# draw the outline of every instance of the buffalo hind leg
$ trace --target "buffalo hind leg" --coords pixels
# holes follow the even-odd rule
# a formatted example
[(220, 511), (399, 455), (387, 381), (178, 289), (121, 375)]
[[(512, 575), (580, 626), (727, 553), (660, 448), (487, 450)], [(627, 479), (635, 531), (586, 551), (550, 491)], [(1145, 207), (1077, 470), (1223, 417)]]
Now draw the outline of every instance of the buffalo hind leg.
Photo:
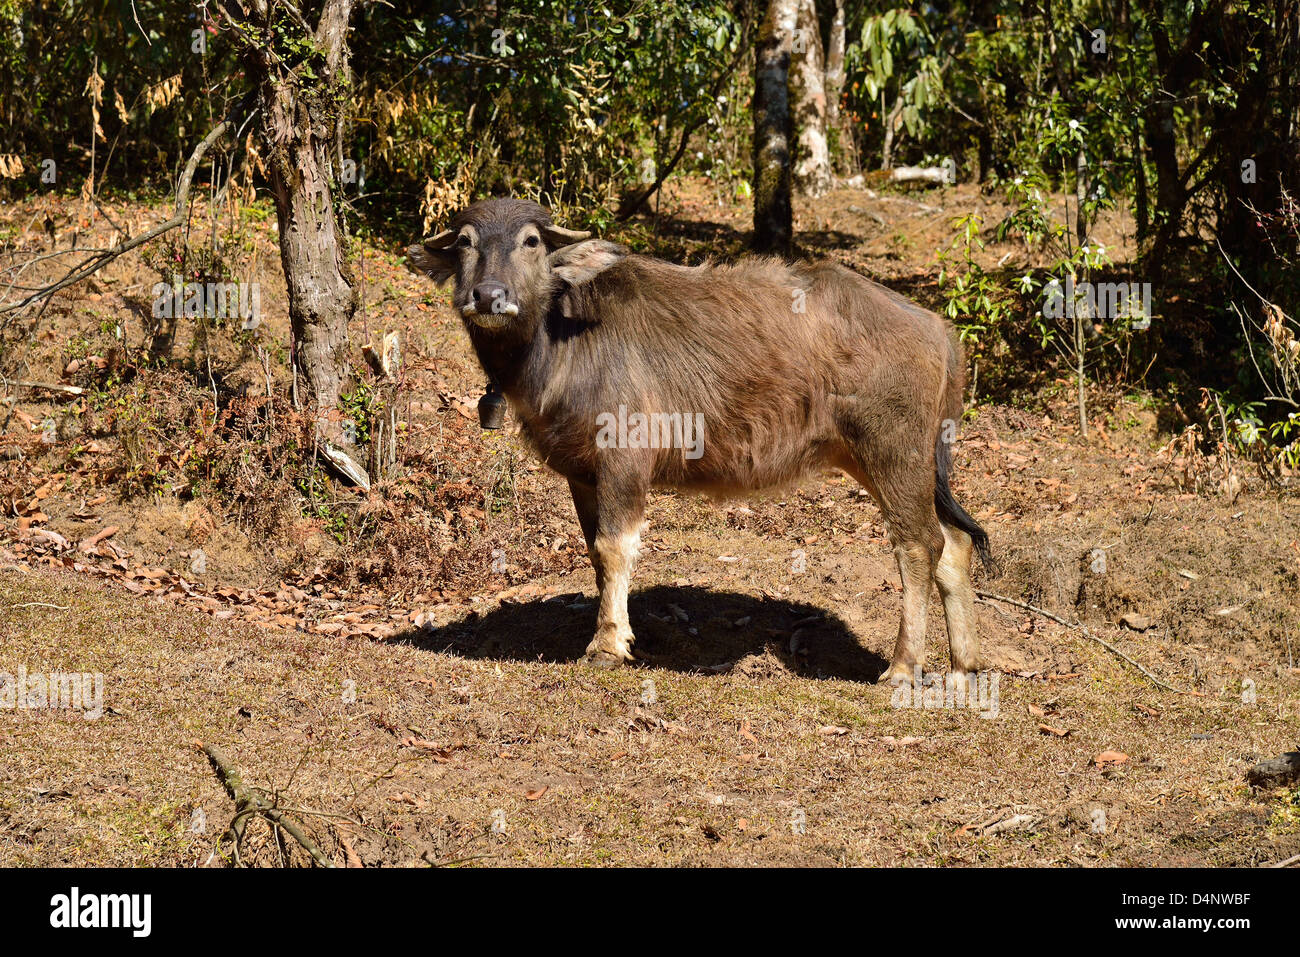
[(873, 475), (856, 459), (844, 467), (874, 498), (881, 510), (898, 565), (903, 591), (903, 606), (897, 638), (889, 667), (878, 679), (879, 683), (913, 682), (917, 668), (924, 668), (929, 600), (945, 539), (933, 502), (934, 492), (932, 465), (919, 459), (906, 468), (897, 467), (884, 475)]
[(979, 671), (983, 666), (980, 655), (974, 608), (974, 592), (970, 574), (972, 562), (972, 539), (966, 532), (943, 523), (944, 548), (936, 568), (935, 577), (943, 604), (950, 644), (951, 669), (955, 677)]
[(924, 669), (928, 608), (935, 567), (935, 549), (931, 543), (909, 535), (900, 538), (891, 527), (891, 536), (895, 541), (894, 550), (899, 569), (903, 592), (903, 606), (898, 635), (889, 668), (878, 679), (880, 683), (894, 683), (901, 680), (913, 682), (917, 668)]

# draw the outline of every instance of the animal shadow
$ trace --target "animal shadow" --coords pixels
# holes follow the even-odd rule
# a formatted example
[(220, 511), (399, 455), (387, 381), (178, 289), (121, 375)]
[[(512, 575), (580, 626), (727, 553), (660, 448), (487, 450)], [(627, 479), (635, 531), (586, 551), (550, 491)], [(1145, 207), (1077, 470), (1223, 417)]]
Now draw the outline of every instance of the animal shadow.
[[(698, 587), (655, 586), (631, 595), (628, 612), (637, 638), (633, 651), (638, 664), (683, 672), (706, 673), (738, 672), (760, 677), (769, 674), (789, 673), (812, 678), (873, 682), (888, 666), (884, 657), (864, 647), (845, 622), (826, 609), (795, 601), (776, 600)], [(484, 615), (474, 610), (436, 629), (410, 629), (389, 640), (475, 659), (567, 662), (577, 664), (594, 633), (597, 599), (577, 592), (520, 603), (505, 603)]]

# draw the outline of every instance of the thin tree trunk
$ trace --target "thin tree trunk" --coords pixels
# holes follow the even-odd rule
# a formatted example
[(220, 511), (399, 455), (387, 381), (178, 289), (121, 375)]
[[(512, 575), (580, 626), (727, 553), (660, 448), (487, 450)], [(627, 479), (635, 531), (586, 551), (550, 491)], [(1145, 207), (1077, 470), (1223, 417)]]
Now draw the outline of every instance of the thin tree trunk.
[[(1174, 104), (1169, 98), (1157, 99), (1146, 115), (1145, 132), (1148, 149), (1156, 172), (1155, 195), (1155, 238), (1150, 251), (1149, 261), (1153, 264), (1157, 275), (1163, 270), (1165, 252), (1170, 241), (1177, 233), (1181, 225), (1184, 197), (1177, 157), (1177, 144), (1174, 125)], [(1156, 96), (1165, 97), (1163, 93), (1157, 92)]]
[(844, 7), (844, 0), (834, 0), (835, 7), (826, 50), (824, 80), (825, 93), (827, 102), (826, 119), (828, 129), (838, 129), (841, 120), (840, 101), (843, 92), (846, 43), (846, 23)]
[(1145, 150), (1141, 133), (1135, 131), (1133, 135), (1134, 145), (1135, 200), (1136, 239), (1139, 249), (1144, 247), (1150, 233), (1150, 221), (1147, 178), (1144, 158)]
[[(1078, 394), (1078, 403), (1081, 437), (1087, 439), (1088, 433), (1085, 368), (1086, 349), (1089, 336), (1095, 336), (1095, 323), (1108, 317), (1089, 311), (1085, 316), (1076, 303), (1075, 336)], [(1076, 204), (1076, 237), (1081, 247), (1088, 241), (1089, 225), (1085, 206), (1088, 188), (1088, 167), (1085, 153), (1081, 149), (1076, 155), (1075, 182)], [(1091, 282), (1091, 271), (1085, 267), (1084, 282)]]
[(831, 170), (827, 131), (827, 103), (824, 85), (824, 57), (815, 0), (798, 0), (797, 28), (793, 54), (793, 70), (790, 82), (798, 140), (798, 157), (793, 174), (795, 183), (802, 195), (813, 197), (824, 195), (831, 186)]
[[(1006, 84), (981, 84), (978, 102), (979, 110), (974, 133), (977, 143), (978, 183), (985, 184), (994, 164), (994, 152), (993, 131), (995, 127), (994, 111), (990, 109), (990, 97), (998, 97), (1005, 105), (1008, 89)], [(976, 0), (971, 5), (970, 21), (974, 29), (987, 36), (999, 31), (994, 0)]]
[(1085, 153), (1081, 149), (1076, 156), (1075, 184), (1076, 200), (1076, 235), (1080, 246), (1086, 244), (1088, 236), (1089, 225), (1085, 208), (1088, 190), (1088, 165)]
[(887, 171), (892, 168), (893, 154), (893, 148), (896, 131), (901, 122), (902, 113), (905, 103), (904, 96), (901, 90), (885, 122), (881, 159), (881, 169)]
[(798, 0), (770, 0), (756, 43), (755, 91), (753, 99), (754, 131), (753, 177), (754, 209), (754, 246), (757, 251), (788, 255), (792, 249), (793, 233), (790, 154), (791, 118), (789, 103), (788, 80)]
[(845, 126), (840, 104), (843, 92), (846, 46), (846, 21), (843, 0), (834, 0), (834, 11), (826, 50), (824, 80), (826, 103), (826, 129), (829, 137), (834, 136), (836, 146), (832, 160), (833, 165), (842, 171), (847, 168), (848, 145), (850, 132)]
[(1075, 307), (1074, 331), (1076, 356), (1077, 401), (1081, 438), (1088, 439), (1088, 423), (1086, 393), (1085, 360), (1086, 340), (1084, 332), (1084, 321), (1083, 311)]
[[(249, 45), (244, 57), (259, 90), (261, 131), (267, 152), (270, 187), (276, 203), (281, 258), (287, 286), (293, 345), (292, 355), (296, 402), (313, 413), (325, 438), (337, 438), (341, 432), (335, 411), (348, 376), (348, 328), (357, 304), (344, 232), (340, 223), (333, 195), (339, 172), (334, 166), (340, 120), (339, 95), (351, 83), (346, 36), (354, 0), (325, 0), (317, 27), (310, 39), (323, 56), (313, 64), (317, 77), (309, 84), (291, 72), (288, 57), (282, 57), (269, 45)], [(248, 23), (261, 38), (271, 35), (270, 20), (274, 16), (262, 0), (242, 3)], [(306, 28), (300, 13), (295, 19)]]

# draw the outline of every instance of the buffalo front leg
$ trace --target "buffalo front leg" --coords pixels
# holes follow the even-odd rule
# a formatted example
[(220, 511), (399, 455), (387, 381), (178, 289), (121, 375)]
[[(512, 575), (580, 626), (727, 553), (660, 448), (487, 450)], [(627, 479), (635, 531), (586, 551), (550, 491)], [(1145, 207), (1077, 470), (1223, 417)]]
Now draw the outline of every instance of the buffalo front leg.
[(596, 549), (595, 544), (598, 527), (598, 517), (596, 493), (595, 488), (570, 480), (569, 486), (579, 521), (586, 543), (590, 560), (595, 574), (598, 591), (603, 590), (603, 576), (601, 564)]
[(641, 523), (644, 510), (644, 492), (598, 484), (596, 491), (597, 523), (591, 546), (600, 594), (595, 636), (587, 648), (584, 661), (598, 667), (613, 667), (632, 659), (631, 648), (634, 638), (629, 621), (627, 607), (632, 572), (639, 552)]

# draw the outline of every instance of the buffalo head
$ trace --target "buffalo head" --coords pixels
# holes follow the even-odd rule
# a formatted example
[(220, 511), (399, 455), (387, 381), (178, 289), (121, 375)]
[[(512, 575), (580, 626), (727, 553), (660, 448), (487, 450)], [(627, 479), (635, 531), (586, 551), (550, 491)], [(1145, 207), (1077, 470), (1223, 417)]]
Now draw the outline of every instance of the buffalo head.
[(548, 210), (533, 202), (511, 199), (477, 201), (453, 218), (447, 229), (407, 249), (409, 263), (439, 284), (455, 277), (453, 304), (467, 324), (489, 331), (531, 327), (544, 316), (564, 289), (586, 281), (627, 253), (620, 247), (602, 240), (589, 240), (590, 232), (565, 229), (553, 224)]

